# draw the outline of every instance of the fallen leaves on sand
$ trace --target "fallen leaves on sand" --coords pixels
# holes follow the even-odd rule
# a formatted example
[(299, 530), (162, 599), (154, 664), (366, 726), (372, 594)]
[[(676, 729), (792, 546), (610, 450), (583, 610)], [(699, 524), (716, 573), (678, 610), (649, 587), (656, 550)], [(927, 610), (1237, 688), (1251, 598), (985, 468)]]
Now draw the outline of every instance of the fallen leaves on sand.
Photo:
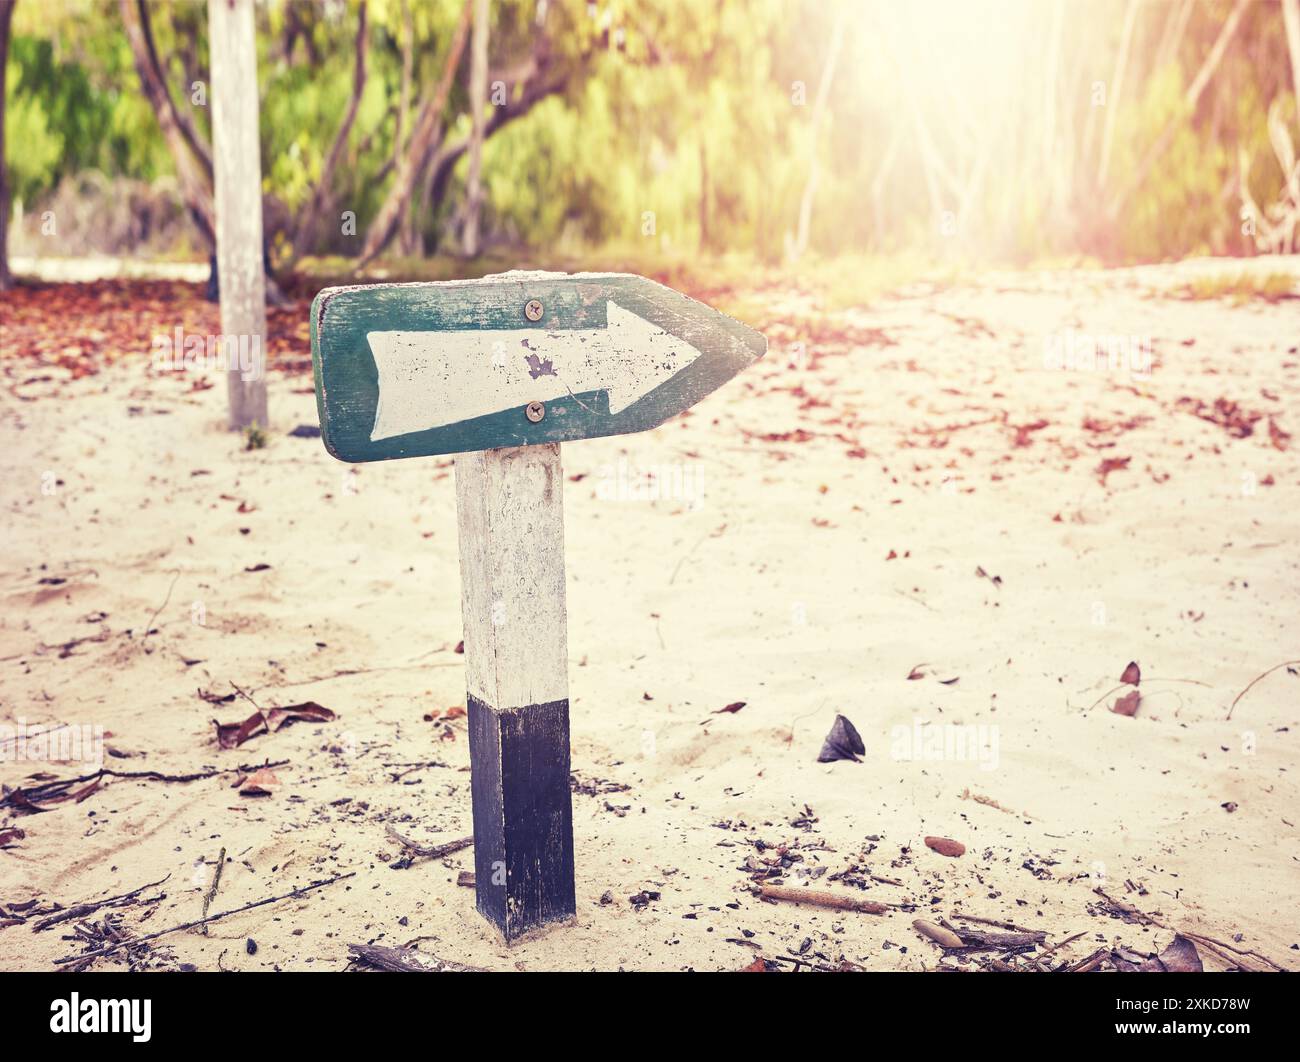
[[(53, 811), (48, 805), (70, 800), (78, 803), (97, 790), (104, 778), (182, 783), (206, 779), (227, 774), (246, 775), (258, 768), (242, 766), (236, 768), (210, 769), (183, 774), (168, 774), (158, 771), (119, 771), (103, 768), (91, 774), (60, 780), (49, 775), (33, 776), (28, 782), (39, 782), (17, 790), (0, 784), (0, 805), (31, 813)], [(290, 761), (282, 760), (262, 766), (281, 766)], [(78, 788), (81, 783), (89, 783)]]
[(1129, 684), (1137, 687), (1140, 682), (1140, 667), (1136, 661), (1132, 661), (1126, 666), (1119, 681), (1123, 684)]
[(1132, 717), (1136, 715), (1141, 702), (1141, 693), (1135, 688), (1134, 690), (1118, 698), (1111, 709), (1112, 713), (1124, 716)]
[(1107, 485), (1107, 478), (1111, 473), (1126, 469), (1131, 461), (1131, 457), (1104, 458), (1096, 470), (1098, 478), (1103, 487)]
[(424, 721), (429, 722), (441, 721), (444, 722), (466, 717), (467, 713), (465, 706), (455, 705), (441, 711), (435, 710), (427, 714), (423, 717)]
[(1270, 441), (1275, 448), (1280, 451), (1284, 451), (1288, 449), (1291, 437), (1290, 433), (1283, 430), (1276, 422), (1274, 418), (1270, 417), (1268, 422)]
[(1065, 972), (1178, 973), (1204, 973), (1202, 961), (1194, 942), (1181, 934), (1175, 934), (1173, 941), (1158, 955), (1140, 952), (1121, 944), (1111, 948), (1099, 949), (1079, 962), (1063, 968)]
[(256, 711), (251, 716), (239, 723), (223, 724), (214, 722), (217, 727), (217, 737), (219, 746), (226, 749), (235, 748), (241, 745), (252, 736), (266, 727), (266, 721), (261, 711)]
[(865, 754), (865, 746), (855, 727), (845, 716), (838, 714), (824, 742), (818, 757), (818, 762), (832, 762), (840, 760), (851, 760), (859, 763), (858, 757)]
[(991, 575), (981, 566), (977, 566), (975, 573), (977, 577), (987, 579), (995, 586), (1000, 587), (1002, 583), (1002, 579), (1000, 575)]
[(264, 796), (270, 796), (280, 783), (278, 777), (270, 770), (264, 767), (245, 779), (239, 790), (241, 796), (255, 797)]
[(23, 829), (14, 827), (0, 831), (0, 848), (4, 848), (10, 846), (16, 841), (25, 840), (26, 834)]
[(1173, 941), (1158, 956), (1155, 961), (1161, 971), (1176, 973), (1203, 973), (1203, 965), (1195, 944), (1180, 934), (1176, 934)]
[(327, 722), (336, 718), (335, 713), (315, 702), (306, 702), (296, 705), (277, 707), (264, 711), (260, 709), (241, 722), (224, 724), (215, 722), (218, 744), (223, 749), (236, 748), (260, 732), (275, 733), (292, 721)]
[(713, 712), (712, 714), (724, 714), (722, 713), (735, 714), (745, 707), (747, 702), (741, 701), (737, 701), (729, 704)]
[(1198, 418), (1223, 428), (1234, 438), (1246, 438), (1253, 434), (1255, 425), (1264, 415), (1261, 411), (1246, 410), (1236, 402), (1222, 397), (1218, 398), (1211, 404), (1202, 399), (1185, 396), (1177, 400), (1176, 407)]
[(947, 679), (938, 679), (933, 670), (928, 670), (931, 665), (924, 663), (914, 666), (906, 677), (908, 681), (915, 681), (928, 676), (935, 677), (940, 684), (951, 686), (959, 683), (959, 676), (955, 676)]
[(93, 793), (99, 786), (103, 776), (102, 772), (90, 778), (87, 784), (78, 789), (72, 790), (71, 785), (86, 779), (73, 779), (62, 782), (52, 781), (25, 790), (21, 788), (0, 787), (3, 797), (0, 804), (6, 804), (26, 813), (39, 813), (51, 811), (47, 804), (71, 800), (76, 803), (80, 803)]
[(931, 836), (925, 836), (924, 841), (925, 845), (941, 855), (954, 858), (962, 856), (966, 850), (966, 845), (950, 838)]
[(1031, 437), (1034, 432), (1041, 431), (1049, 426), (1049, 421), (1041, 418), (1035, 421), (1021, 425), (1008, 425), (1015, 433), (1011, 443), (1014, 448), (1024, 448), (1030, 446), (1032, 441)]

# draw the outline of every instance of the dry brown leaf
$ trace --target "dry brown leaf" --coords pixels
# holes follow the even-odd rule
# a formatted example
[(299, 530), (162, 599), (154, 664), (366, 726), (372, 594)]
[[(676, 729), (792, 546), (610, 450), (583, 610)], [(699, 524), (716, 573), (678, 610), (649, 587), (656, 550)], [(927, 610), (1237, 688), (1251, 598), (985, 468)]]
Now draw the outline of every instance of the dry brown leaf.
[(240, 796), (269, 796), (280, 783), (277, 777), (270, 769), (262, 768), (249, 776), (240, 790)]
[(1141, 693), (1135, 689), (1129, 693), (1117, 699), (1111, 709), (1114, 714), (1131, 717), (1136, 715), (1141, 701)]
[(923, 839), (926, 846), (942, 855), (955, 858), (963, 855), (966, 850), (965, 845), (953, 839), (941, 837), (928, 836)]
[(271, 708), (266, 714), (266, 719), (269, 730), (274, 733), (292, 721), (327, 722), (336, 718), (335, 713), (316, 702), (305, 702), (299, 704)]

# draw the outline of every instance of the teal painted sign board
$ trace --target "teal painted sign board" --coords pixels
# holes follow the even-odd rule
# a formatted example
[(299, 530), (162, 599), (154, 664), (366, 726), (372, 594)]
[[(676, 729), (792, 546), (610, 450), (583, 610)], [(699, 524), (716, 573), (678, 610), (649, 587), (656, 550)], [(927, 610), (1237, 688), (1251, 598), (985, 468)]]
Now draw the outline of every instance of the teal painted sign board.
[(766, 338), (738, 321), (649, 279), (634, 275), (513, 272), (478, 280), (338, 287), (321, 290), (311, 308), (311, 339), (317, 403), (325, 446), (332, 455), (347, 462), (365, 462), (579, 440), (646, 430), (689, 408), (764, 354)]

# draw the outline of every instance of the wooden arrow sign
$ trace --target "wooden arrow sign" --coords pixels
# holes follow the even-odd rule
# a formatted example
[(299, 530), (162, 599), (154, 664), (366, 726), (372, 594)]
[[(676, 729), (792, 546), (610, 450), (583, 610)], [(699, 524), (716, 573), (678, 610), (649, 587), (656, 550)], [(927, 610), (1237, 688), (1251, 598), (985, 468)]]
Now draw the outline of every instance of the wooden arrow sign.
[(576, 911), (570, 773), (561, 442), (651, 429), (699, 400), (765, 353), (763, 335), (646, 277), (512, 273), (475, 281), (332, 288), (321, 292), (312, 305), (311, 332), (318, 407), (325, 445), (336, 458), (356, 462), (456, 452), (456, 476), (477, 908), (509, 941), (545, 924), (571, 919)]
[(318, 407), (326, 447), (335, 457), (353, 462), (454, 453), (609, 436), (652, 428), (697, 402), (765, 353), (765, 337), (735, 320), (644, 277), (616, 274), (515, 273), (469, 281), (341, 287), (322, 290), (312, 305), (311, 334)]

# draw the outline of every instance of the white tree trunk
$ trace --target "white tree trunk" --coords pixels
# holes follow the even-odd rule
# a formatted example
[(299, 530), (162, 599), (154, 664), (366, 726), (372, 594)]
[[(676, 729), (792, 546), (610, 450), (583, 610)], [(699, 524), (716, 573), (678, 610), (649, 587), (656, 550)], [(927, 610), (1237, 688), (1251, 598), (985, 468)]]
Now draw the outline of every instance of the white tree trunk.
[(1120, 45), (1113, 76), (1106, 95), (1106, 111), (1101, 153), (1096, 183), (1099, 188), (1104, 188), (1108, 177), (1115, 127), (1140, 0), (1128, 0)]
[(826, 61), (823, 67), (814, 106), (811, 126), (809, 171), (801, 199), (796, 232), (792, 240), (787, 240), (787, 257), (790, 262), (798, 262), (808, 247), (813, 204), (820, 177), (818, 154), (818, 140), (821, 126), (827, 109), (830, 87), (833, 81), (841, 47), (846, 17), (842, 10), (832, 27), (832, 34)]
[(227, 365), (230, 429), (239, 431), (253, 424), (268, 425), (265, 359), (265, 293), (257, 69), (252, 0), (208, 0), (217, 249), (221, 321), (227, 351), (234, 349), (236, 337), (247, 356)]

